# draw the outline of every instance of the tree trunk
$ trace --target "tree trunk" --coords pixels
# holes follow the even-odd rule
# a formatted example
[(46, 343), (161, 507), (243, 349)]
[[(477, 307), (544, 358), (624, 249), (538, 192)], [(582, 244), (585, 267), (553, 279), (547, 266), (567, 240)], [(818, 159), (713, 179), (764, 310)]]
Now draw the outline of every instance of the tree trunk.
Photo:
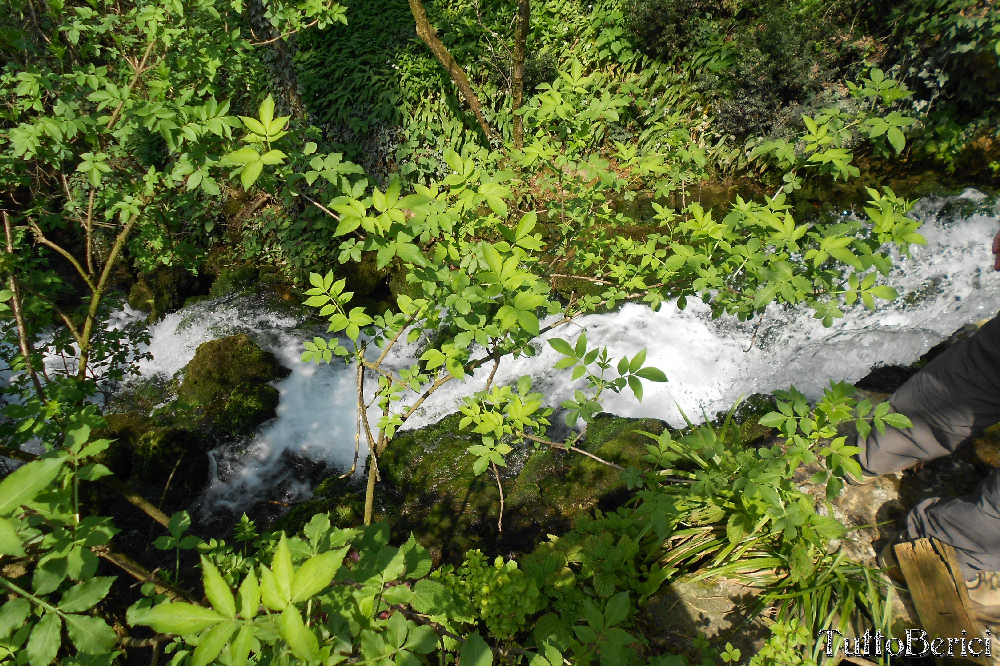
[(513, 139), (514, 147), (519, 149), (523, 147), (523, 116), (517, 113), (523, 104), (524, 86), (524, 66), (526, 47), (526, 42), (530, 18), (530, 0), (518, 0), (517, 13), (517, 23), (515, 35), (513, 73), (512, 82)]
[(416, 22), (416, 31), (418, 36), (430, 49), (436, 58), (449, 74), (488, 138), (492, 138), (493, 134), (483, 114), (481, 104), (470, 83), (464, 71), (438, 37), (435, 28), (430, 24), (421, 0), (408, 0), (410, 8)]
[(279, 115), (290, 115), (294, 118), (303, 118), (305, 111), (301, 97), (299, 83), (293, 60), (293, 49), (275, 28), (267, 17), (264, 0), (249, 0), (246, 4), (247, 16), (253, 41), (260, 43), (263, 49), (263, 57), (269, 73)]

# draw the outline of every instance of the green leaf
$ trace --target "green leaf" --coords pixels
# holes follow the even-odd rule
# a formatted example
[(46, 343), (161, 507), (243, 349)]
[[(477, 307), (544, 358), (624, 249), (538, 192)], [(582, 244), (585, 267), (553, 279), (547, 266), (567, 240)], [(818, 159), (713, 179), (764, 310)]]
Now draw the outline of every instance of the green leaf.
[(658, 368), (649, 366), (638, 369), (634, 374), (643, 379), (656, 382), (667, 382), (668, 379), (664, 372)]
[(0, 482), (0, 516), (9, 516), (31, 499), (39, 492), (50, 485), (59, 474), (65, 460), (63, 456), (58, 456), (29, 462), (16, 470)]
[(245, 666), (254, 642), (253, 631), (252, 625), (244, 624), (241, 628), (236, 638), (231, 645), (231, 654), (233, 666)]
[(282, 164), (287, 155), (279, 150), (273, 149), (260, 156), (260, 161), (265, 165), (275, 165)]
[(0, 554), (5, 555), (20, 556), (24, 556), (25, 554), (21, 540), (17, 533), (16, 529), (9, 519), (5, 518), (0, 518)]
[(556, 338), (548, 340), (549, 345), (557, 352), (566, 356), (575, 357), (576, 354), (572, 346), (565, 340)]
[(885, 285), (878, 285), (872, 287), (869, 291), (875, 297), (886, 300), (895, 300), (898, 296), (898, 292), (893, 287)]
[(534, 313), (526, 310), (518, 310), (517, 315), (518, 321), (522, 328), (529, 333), (534, 336), (538, 335), (540, 330), (538, 318), (536, 317)]
[(275, 103), (271, 94), (269, 94), (262, 102), (259, 107), (258, 114), (261, 124), (265, 126), (269, 125), (274, 118)]
[(317, 660), (318, 653), (318, 642), (314, 634), (305, 626), (297, 609), (293, 606), (288, 606), (282, 613), (280, 619), (280, 632), (294, 655), (300, 659), (308, 662)]
[(247, 575), (240, 586), (237, 594), (239, 605), (240, 616), (246, 619), (253, 619), (257, 614), (261, 598), (260, 589), (257, 579), (252, 569)]
[(472, 633), (466, 640), (462, 647), (460, 655), (460, 662), (462, 666), (492, 666), (493, 660), (493, 656), (492, 651), (484, 639), (477, 633)]
[(218, 570), (203, 554), (201, 560), (203, 572), (203, 583), (205, 588), (206, 596), (214, 609), (224, 616), (230, 618), (235, 618), (236, 614), (235, 599), (229, 586), (222, 577)]
[(67, 613), (74, 613), (84, 611), (91, 608), (105, 597), (115, 579), (114, 577), (98, 577), (75, 585), (64, 593), (58, 606), (63, 611)]
[(274, 583), (278, 594), (281, 599), (286, 602), (290, 600), (291, 596), (291, 591), (294, 578), (294, 569), (290, 553), (285, 536), (282, 534), (281, 538), (274, 552), (271, 569), (274, 576)]
[(196, 634), (226, 619), (214, 610), (186, 602), (173, 602), (161, 604), (147, 610), (134, 611), (132, 623), (149, 626), (160, 633), (183, 635)]
[(411, 627), (405, 643), (402, 647), (415, 653), (420, 654), (429, 654), (438, 646), (439, 642), (438, 636), (430, 626), (424, 625), (420, 625), (415, 627)]
[(620, 592), (612, 597), (608, 602), (605, 612), (605, 625), (609, 627), (619, 624), (627, 617), (630, 606), (627, 592)]
[(54, 661), (61, 643), (61, 631), (62, 621), (58, 615), (51, 613), (46, 613), (34, 627), (27, 643), (26, 651), (29, 663), (33, 666), (46, 666)]
[(245, 190), (248, 190), (256, 181), (263, 169), (264, 163), (261, 161), (255, 161), (245, 165), (240, 175), (241, 183)]
[(257, 150), (251, 147), (245, 147), (225, 155), (220, 162), (221, 166), (236, 165), (243, 165), (260, 160), (260, 155)]
[(101, 618), (84, 615), (76, 615), (72, 614), (65, 617), (69, 638), (80, 652), (95, 654), (102, 654), (111, 651), (117, 643), (117, 636), (112, 628)]
[(905, 137), (902, 131), (897, 127), (894, 126), (889, 128), (886, 135), (889, 142), (898, 154), (902, 151), (905, 146)]
[(894, 428), (909, 428), (913, 426), (912, 421), (904, 414), (894, 412), (885, 415), (883, 418), (884, 423)]
[(434, 580), (422, 579), (414, 587), (414, 597), (411, 604), (415, 611), (426, 614), (438, 614), (452, 602), (452, 595), (443, 584)]
[(206, 666), (214, 661), (226, 645), (239, 625), (235, 622), (224, 622), (210, 629), (201, 636), (197, 647), (192, 655), (191, 666)]
[(309, 599), (327, 587), (340, 567), (349, 548), (345, 547), (340, 549), (319, 554), (310, 558), (299, 567), (295, 572), (291, 588), (292, 602), (300, 602)]
[(4, 603), (0, 608), (0, 639), (6, 639), (15, 629), (19, 629), (25, 622), (31, 609), (30, 603), (24, 598), (19, 597)]

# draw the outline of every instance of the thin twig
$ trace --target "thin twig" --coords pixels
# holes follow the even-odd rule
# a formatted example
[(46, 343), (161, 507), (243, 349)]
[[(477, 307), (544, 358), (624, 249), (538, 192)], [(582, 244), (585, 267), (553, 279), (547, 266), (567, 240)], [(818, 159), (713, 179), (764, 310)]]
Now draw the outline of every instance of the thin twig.
[(148, 582), (153, 583), (157, 592), (165, 594), (173, 600), (181, 600), (196, 603), (196, 599), (189, 593), (161, 579), (152, 572), (122, 553), (113, 550), (107, 546), (97, 546), (90, 549), (98, 556), (116, 565), (137, 580), (144, 583)]
[(335, 213), (325, 206), (321, 204), (304, 193), (300, 193), (300, 197), (301, 196), (313, 205), (329, 216), (332, 217), (339, 222), (341, 220), (340, 216)]
[(137, 85), (146, 68), (146, 64), (159, 38), (153, 38), (149, 43), (141, 60), (137, 65), (133, 65), (135, 71), (132, 79), (124, 96), (115, 109), (106, 125), (106, 129), (110, 131), (117, 122), (125, 106), (127, 100)]
[(93, 228), (94, 206), (96, 194), (96, 189), (91, 187), (88, 199), (88, 204), (86, 216), (83, 225), (85, 230), (86, 248), (86, 260), (88, 273), (91, 277), (95, 274), (93, 259)]
[(319, 23), (319, 19), (315, 19), (314, 21), (298, 29), (289, 31), (266, 40), (255, 42), (250, 42), (250, 46), (261, 46), (268, 45), (293, 35), (303, 30), (311, 28)]
[(520, 436), (526, 439), (546, 445), (550, 447), (581, 454), (609, 467), (613, 468), (624, 472), (625, 468), (615, 463), (608, 461), (580, 448), (566, 444), (556, 442), (522, 432), (521, 431)]
[(761, 313), (754, 327), (751, 340), (747, 349), (743, 350), (747, 354), (753, 347), (760, 327), (763, 321), (764, 313)]
[(33, 220), (28, 220), (28, 224), (35, 235), (37, 241), (55, 251), (66, 259), (75, 269), (90, 289), (95, 292), (96, 288), (89, 274), (75, 257), (64, 248), (46, 237), (40, 227)]
[(495, 464), (491, 461), (490, 465), (498, 487), (500, 502), (498, 522), (498, 532), (502, 533), (502, 525), (504, 510), (504, 494), (499, 473)]
[(486, 383), (485, 390), (489, 391), (499, 366), (500, 362), (500, 356), (496, 348), (491, 355), (494, 359), (494, 364)]
[(170, 474), (166, 482), (160, 497), (159, 504), (161, 507), (164, 503), (170, 486), (177, 470), (187, 452), (186, 450), (181, 452), (181, 454), (176, 461)]
[(356, 424), (355, 445), (354, 457), (351, 469), (347, 472), (339, 477), (342, 479), (353, 475), (356, 470), (359, 457), (360, 442), (360, 438), (363, 427), (361, 420), (366, 412), (366, 406), (364, 403), (364, 365), (361, 363), (357, 363), (357, 378), (356, 376), (357, 388), (357, 396), (358, 420)]

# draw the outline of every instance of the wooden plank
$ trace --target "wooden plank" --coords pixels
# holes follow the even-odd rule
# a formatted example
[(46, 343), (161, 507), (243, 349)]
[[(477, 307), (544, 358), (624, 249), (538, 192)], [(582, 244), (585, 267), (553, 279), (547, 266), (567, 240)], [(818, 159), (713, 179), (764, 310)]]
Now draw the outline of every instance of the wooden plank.
[[(970, 610), (970, 603), (954, 550), (951, 546), (932, 539), (920, 539), (916, 541), (894, 545), (894, 552), (905, 580), (923, 629), (931, 639), (938, 638), (980, 637), (985, 635), (983, 628)], [(943, 657), (936, 660), (940, 664), (956, 665), (961, 664), (980, 664), (987, 665), (996, 663), (985, 657), (957, 656), (953, 658)]]

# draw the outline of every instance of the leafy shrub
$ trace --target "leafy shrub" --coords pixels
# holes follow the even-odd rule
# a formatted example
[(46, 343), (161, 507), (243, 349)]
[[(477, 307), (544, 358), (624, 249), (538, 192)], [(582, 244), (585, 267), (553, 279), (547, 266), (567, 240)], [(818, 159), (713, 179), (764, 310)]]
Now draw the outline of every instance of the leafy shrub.
[(712, 0), (632, 0), (625, 8), (625, 26), (634, 37), (636, 45), (643, 53), (658, 59), (669, 60), (677, 56), (689, 47), (702, 44), (711, 34), (720, 30), (724, 21), (732, 16), (731, 2), (720, 3)]
[(833, 9), (824, 15), (808, 9), (809, 3), (779, 0), (765, 3), (754, 16), (741, 15), (731, 29), (732, 45), (727, 67), (719, 71), (715, 82), (709, 82), (708, 87), (718, 99), (714, 129), (722, 135), (731, 134), (740, 139), (786, 132), (788, 125), (797, 120), (800, 110), (796, 108), (809, 103), (825, 89), (850, 74), (860, 64), (863, 54), (856, 36), (851, 34), (847, 16)]

